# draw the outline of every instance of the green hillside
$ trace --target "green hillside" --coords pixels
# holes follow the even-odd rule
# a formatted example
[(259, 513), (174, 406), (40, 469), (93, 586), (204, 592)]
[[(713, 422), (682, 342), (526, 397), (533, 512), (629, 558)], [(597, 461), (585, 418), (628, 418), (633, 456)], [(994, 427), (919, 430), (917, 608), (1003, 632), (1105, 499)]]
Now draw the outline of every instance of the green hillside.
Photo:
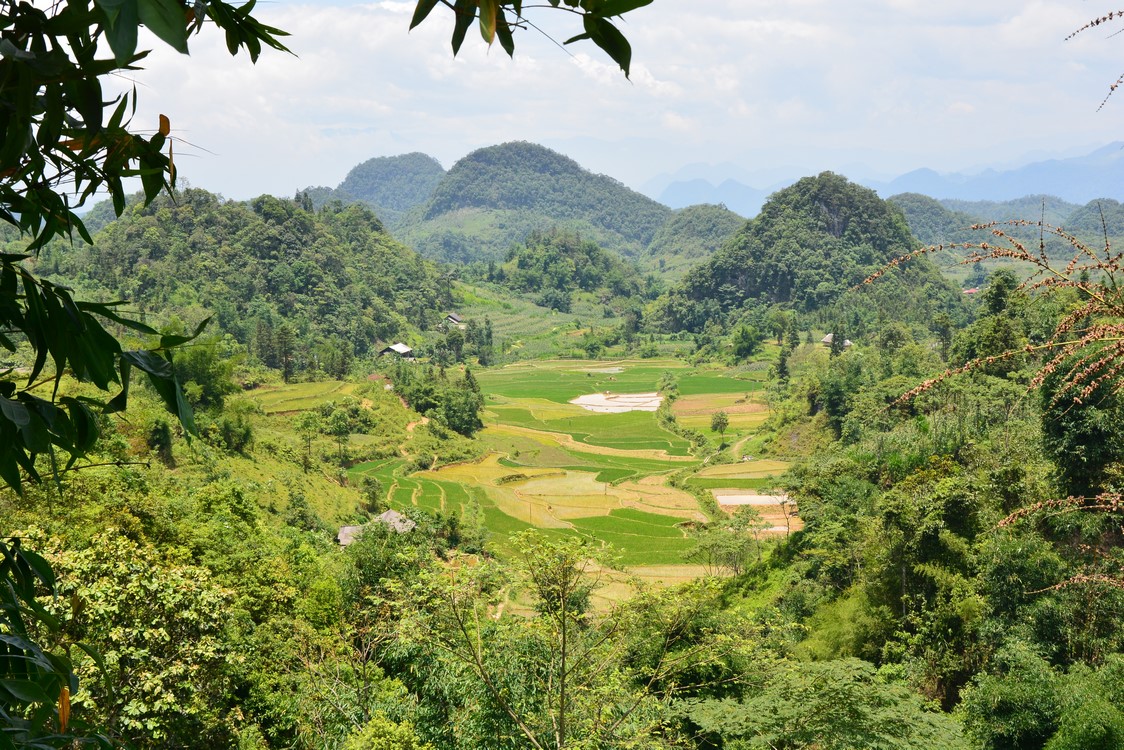
[[(895, 258), (914, 250), (917, 245), (901, 212), (871, 191), (827, 171), (818, 176), (806, 178), (772, 196), (755, 219), (708, 260), (692, 270), (664, 305), (664, 318), (670, 327), (699, 331), (718, 311), (728, 313), (751, 306), (782, 305), (803, 313), (841, 314), (842, 310), (861, 317), (888, 315), (921, 321), (959, 306), (959, 293), (946, 283), (933, 264), (923, 259), (891, 271), (879, 284), (858, 288), (862, 281)], [(877, 297), (863, 302), (860, 309), (851, 309), (861, 297)]]
[(436, 159), (425, 154), (415, 152), (396, 156), (372, 158), (352, 168), (337, 188), (314, 187), (306, 191), (317, 209), (331, 201), (338, 200), (344, 203), (362, 202), (369, 206), (386, 226), (394, 230), (402, 220), (406, 212), (425, 203), (445, 174), (445, 170)]
[(641, 254), (671, 213), (670, 209), (631, 190), (610, 177), (593, 174), (565, 156), (535, 144), (516, 142), (476, 150), (456, 163), (444, 177), (425, 206), (411, 213), (398, 235), (427, 258), (463, 262), (501, 258), (511, 244), (522, 242), (531, 231), (558, 227), (576, 232), (607, 248), (629, 256)]
[(970, 242), (978, 239), (978, 233), (972, 231), (969, 227), (982, 221), (977, 216), (947, 208), (942, 202), (927, 196), (916, 193), (903, 193), (887, 199), (902, 211), (914, 236), (923, 244), (927, 245), (954, 242)]
[(298, 360), (307, 348), (328, 343), (346, 352), (345, 357), (367, 355), (381, 342), (410, 337), (419, 328), (427, 328), (442, 318), (451, 300), (449, 283), (433, 265), (391, 238), (371, 210), (359, 204), (310, 212), (296, 202), (264, 195), (248, 203), (225, 201), (203, 190), (190, 189), (160, 198), (147, 207), (135, 204), (95, 235), (93, 246), (56, 244), (41, 255), (39, 271), (60, 276), (98, 296), (127, 300), (142, 310), (174, 312), (191, 323), (213, 314), (216, 324), (269, 363), (278, 336), (291, 338)]
[(1067, 218), (1081, 206), (1070, 203), (1054, 196), (1040, 194), (1027, 196), (1007, 201), (973, 201), (946, 199), (939, 201), (949, 210), (977, 217), (982, 221), (1037, 220), (1042, 219), (1048, 223), (1055, 225), (1064, 224)]
[(708, 257), (745, 225), (746, 220), (723, 206), (708, 204), (685, 207), (675, 212), (656, 233), (644, 254), (641, 262), (674, 277), (681, 276), (693, 265)]

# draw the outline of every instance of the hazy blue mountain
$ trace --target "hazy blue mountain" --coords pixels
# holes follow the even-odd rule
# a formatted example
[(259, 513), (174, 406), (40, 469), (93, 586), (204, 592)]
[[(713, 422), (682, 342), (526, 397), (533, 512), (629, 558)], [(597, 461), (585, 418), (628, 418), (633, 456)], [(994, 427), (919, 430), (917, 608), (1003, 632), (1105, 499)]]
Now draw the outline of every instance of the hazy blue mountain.
[[(916, 169), (889, 180), (857, 178), (856, 182), (874, 189), (883, 197), (912, 193), (944, 200), (1007, 202), (1031, 195), (1048, 194), (1076, 207), (1098, 198), (1124, 199), (1124, 142), (1115, 142), (1082, 156), (1038, 160), (1012, 167), (986, 169), (978, 172), (942, 173), (930, 167)], [(794, 180), (784, 180), (778, 170), (751, 173), (732, 165), (688, 165), (672, 175), (664, 174), (645, 182), (645, 190), (673, 208), (699, 203), (723, 204), (747, 217), (755, 216), (766, 198), (772, 193), (791, 184)]]
[(742, 216), (751, 217), (756, 215), (772, 190), (754, 188), (733, 179), (727, 179), (716, 186), (704, 179), (699, 178), (685, 181), (677, 181), (670, 184), (660, 193), (660, 201), (673, 208), (683, 208), (691, 205), (704, 204), (723, 205)]
[(955, 199), (973, 201), (1007, 201), (1031, 194), (1048, 193), (1070, 203), (1083, 204), (1100, 197), (1124, 199), (1124, 143), (1116, 142), (1079, 157), (1043, 160), (1004, 170), (990, 169), (974, 174), (953, 173), (940, 174), (930, 169), (915, 170), (886, 183), (866, 182), (881, 194), (890, 195), (909, 192), (920, 193), (940, 199)]

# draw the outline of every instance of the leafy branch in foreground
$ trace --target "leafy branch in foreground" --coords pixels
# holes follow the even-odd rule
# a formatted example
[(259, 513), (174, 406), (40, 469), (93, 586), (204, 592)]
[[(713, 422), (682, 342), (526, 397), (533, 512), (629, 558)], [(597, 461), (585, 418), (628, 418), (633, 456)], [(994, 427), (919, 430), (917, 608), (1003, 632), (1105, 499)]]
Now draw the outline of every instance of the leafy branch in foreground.
[(422, 23), (439, 4), (447, 6), (455, 15), (451, 44), (454, 56), (459, 52), (469, 28), (477, 21), (482, 38), (490, 45), (498, 40), (500, 45), (509, 56), (513, 56), (515, 47), (513, 32), (518, 29), (536, 28), (524, 15), (524, 8), (550, 8), (569, 11), (581, 17), (583, 31), (564, 41), (566, 45), (583, 40), (592, 41), (615, 61), (627, 77), (630, 72), (632, 49), (627, 39), (610, 19), (650, 4), (653, 0), (547, 0), (549, 5), (526, 5), (520, 0), (418, 0), (410, 25), (411, 30)]
[[(190, 433), (192, 416), (172, 367), (170, 350), (194, 336), (163, 336), (153, 349), (126, 350), (106, 328), (109, 323), (157, 338), (158, 331), (118, 313), (118, 304), (74, 301), (70, 289), (37, 277), (22, 264), (53, 239), (91, 238), (75, 210), (99, 192), (108, 191), (118, 216), (125, 208), (125, 180), (140, 179), (147, 203), (174, 183), (169, 120), (163, 114), (151, 136), (130, 130), (137, 92), (110, 98), (103, 93), (102, 81), (118, 73), (133, 70), (148, 52), (136, 50), (141, 25), (165, 43), (186, 54), (188, 37), (209, 21), (224, 32), (231, 55), (244, 48), (255, 61), (264, 45), (283, 51), (282, 32), (262, 24), (252, 17), (253, 1), (239, 7), (217, 0), (61, 0), (52, 3), (0, 2), (0, 218), (27, 238), (26, 254), (0, 255), (0, 347), (10, 355), (30, 348), (30, 368), (17, 358), (0, 366), (0, 486), (20, 493), (24, 482), (42, 480), (35, 459), (48, 455), (53, 475), (59, 476), (56, 448), (68, 454), (66, 469), (93, 448), (98, 435), (98, 413), (121, 411), (126, 405), (132, 367), (146, 373), (164, 402)], [(33, 637), (35, 630), (57, 631), (60, 624), (37, 603), (37, 596), (55, 593), (54, 575), (48, 563), (13, 539), (0, 538), (0, 748), (74, 746), (76, 742), (110, 745), (105, 738), (79, 738), (73, 733), (68, 696), (79, 687), (68, 658), (43, 649)], [(59, 394), (65, 374), (104, 391), (120, 386), (112, 399)], [(36, 393), (50, 386), (49, 398)]]

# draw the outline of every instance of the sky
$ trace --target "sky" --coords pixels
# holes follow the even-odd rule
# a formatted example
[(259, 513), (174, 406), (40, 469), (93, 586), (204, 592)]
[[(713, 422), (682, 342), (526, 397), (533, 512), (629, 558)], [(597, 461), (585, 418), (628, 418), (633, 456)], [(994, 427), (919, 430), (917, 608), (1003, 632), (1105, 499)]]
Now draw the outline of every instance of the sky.
[(180, 179), (237, 200), (265, 193), (288, 196), (307, 186), (339, 184), (353, 166), (370, 158), (422, 151), (448, 167), (474, 149), (514, 140), (538, 142), (637, 189), (657, 191), (673, 177), (735, 178), (755, 187), (830, 168), (856, 179), (887, 178), (924, 166), (944, 172), (1021, 164), (1038, 158), (1078, 155), (1124, 138), (1124, 91), (1096, 109), (1124, 68), (1115, 26), (1092, 29), (1066, 42), (1067, 34), (1110, 8), (1079, 0), (788, 0), (660, 0), (629, 14), (620, 26), (633, 45), (631, 80), (591, 43), (556, 44), (579, 31), (571, 15), (546, 8), (526, 12), (541, 30), (517, 31), (514, 60), (471, 30), (458, 57), (450, 51), (451, 15), (440, 5), (424, 25), (408, 32), (414, 2), (308, 2), (260, 0), (256, 16), (288, 32), (293, 56), (266, 49), (254, 66), (243, 53), (231, 59), (220, 35), (204, 33), (192, 39), (190, 57), (159, 47), (125, 85), (137, 85), (140, 103), (133, 125), (141, 130), (163, 113), (170, 117)]

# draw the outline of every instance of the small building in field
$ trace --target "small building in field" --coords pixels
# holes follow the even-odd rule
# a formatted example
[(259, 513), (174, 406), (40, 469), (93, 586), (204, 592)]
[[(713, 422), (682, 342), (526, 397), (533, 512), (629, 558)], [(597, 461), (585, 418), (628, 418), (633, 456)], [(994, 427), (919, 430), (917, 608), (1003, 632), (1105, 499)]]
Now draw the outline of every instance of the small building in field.
[[(833, 343), (834, 339), (834, 333), (829, 333), (821, 339), (821, 343), (827, 347), (831, 347)], [(845, 339), (843, 345), (844, 349), (853, 346), (853, 342), (848, 339)]]
[(445, 316), (444, 322), (448, 325), (462, 326), (464, 321), (462, 316), (455, 312), (449, 314)]
[(362, 532), (362, 526), (353, 526), (344, 526), (340, 528), (336, 538), (338, 544), (342, 547), (348, 546), (354, 542)]
[(390, 509), (376, 517), (372, 522), (385, 524), (395, 531), (400, 534), (409, 532), (416, 528), (416, 522), (392, 509)]
[[(387, 526), (399, 534), (407, 533), (416, 528), (416, 522), (400, 513), (391, 509), (372, 519), (371, 523), (379, 523)], [(340, 527), (336, 540), (341, 547), (347, 547), (356, 541), (363, 534), (364, 526), (351, 525)]]
[(978, 293), (980, 289), (974, 287), (964, 290), (963, 289), (963, 294), (968, 295), (973, 295)]
[(406, 344), (398, 342), (384, 348), (380, 351), (380, 355), (394, 354), (404, 359), (414, 359), (413, 349)]

